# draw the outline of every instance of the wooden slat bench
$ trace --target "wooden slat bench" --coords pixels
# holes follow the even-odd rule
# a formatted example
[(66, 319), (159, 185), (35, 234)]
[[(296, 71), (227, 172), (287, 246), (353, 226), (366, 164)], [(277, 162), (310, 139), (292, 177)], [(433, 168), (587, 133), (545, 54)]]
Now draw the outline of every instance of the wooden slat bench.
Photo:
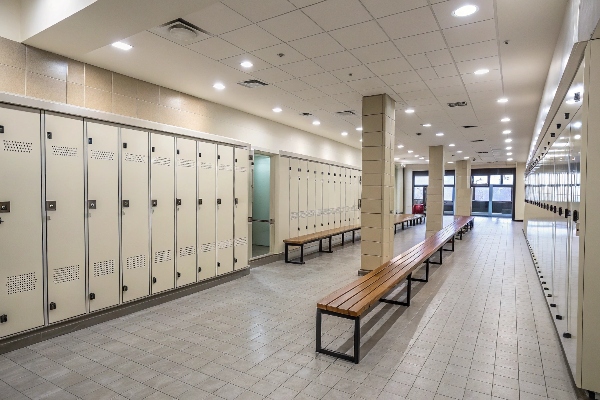
[[(344, 237), (346, 233), (352, 233), (352, 241), (354, 244), (356, 231), (360, 230), (361, 226), (359, 225), (354, 225), (350, 226), (346, 226), (327, 230), (320, 232), (287, 239), (284, 240), (285, 248), (285, 263), (304, 264), (304, 245), (319, 241), (319, 252), (323, 252), (332, 253), (332, 237), (338, 235), (342, 235), (342, 246), (344, 243)], [(296, 261), (289, 259), (289, 247), (291, 246), (300, 247), (300, 256), (299, 261)], [(322, 241), (325, 239), (329, 239), (329, 250), (323, 250), (323, 245)]]
[(398, 230), (396, 229), (398, 225), (401, 225), (403, 231), (405, 228), (405, 223), (412, 227), (418, 223), (423, 223), (425, 220), (425, 215), (421, 214), (398, 214), (395, 216), (394, 227), (394, 234)]
[[(442, 251), (454, 251), (454, 239), (456, 234), (461, 233), (465, 227), (472, 230), (474, 217), (455, 217), (454, 221), (435, 234), (364, 276), (325, 297), (317, 304), (316, 323), (316, 352), (326, 354), (358, 363), (360, 356), (360, 318), (371, 306), (379, 301), (399, 305), (410, 306), (411, 290), (411, 281), (427, 282), (429, 278), (429, 264), (442, 264)], [(322, 314), (332, 315), (354, 321), (354, 356), (322, 348), (321, 343), (321, 328)], [(406, 301), (402, 302), (384, 298), (388, 293), (404, 280), (407, 280), (407, 288)], [(426, 264), (425, 279), (412, 278), (412, 273), (424, 263)], [(434, 262), (429, 259), (439, 251), (440, 257), (440, 262)], [(448, 243), (452, 244), (451, 250), (443, 247)]]

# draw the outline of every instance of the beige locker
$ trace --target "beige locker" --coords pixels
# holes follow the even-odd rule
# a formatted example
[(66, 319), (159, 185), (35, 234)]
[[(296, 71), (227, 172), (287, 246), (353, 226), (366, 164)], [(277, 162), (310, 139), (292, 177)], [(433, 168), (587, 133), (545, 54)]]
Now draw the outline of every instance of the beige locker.
[(176, 138), (176, 157), (177, 161), (176, 168), (176, 245), (177, 252), (176, 257), (176, 286), (181, 286), (193, 283), (197, 281), (196, 273), (197, 269), (196, 251), (197, 241), (196, 233), (197, 217), (197, 193), (196, 189), (197, 179), (196, 153), (197, 149), (195, 140), (180, 138)]
[(249, 179), (250, 175), (249, 154), (248, 149), (235, 148), (234, 153), (234, 163), (235, 167), (234, 180), (234, 193), (235, 197), (234, 206), (234, 270), (242, 269), (248, 267), (249, 251), (248, 240), (249, 228), (248, 224), (249, 196)]
[(344, 174), (343, 195), (342, 199), (344, 212), (343, 222), (346, 227), (353, 224), (354, 214), (353, 216), (352, 201), (352, 170), (348, 169), (344, 169)]
[(174, 288), (175, 274), (174, 240), (175, 232), (175, 207), (174, 184), (175, 175), (174, 160), (174, 137), (152, 133), (151, 138), (151, 205), (152, 209), (151, 222), (152, 266), (151, 274), (152, 294)]
[(216, 276), (216, 212), (217, 214), (216, 195), (217, 147), (214, 143), (198, 142), (198, 200), (197, 223), (198, 245), (197, 270), (198, 268), (198, 280), (208, 279)]
[(362, 224), (361, 223), (361, 210), (362, 188), (362, 173), (361, 171), (357, 171), (357, 175), (355, 178), (356, 186), (356, 195), (355, 193), (356, 199), (357, 209), (355, 213), (355, 223), (358, 225)]
[(0, 325), (0, 338), (44, 325), (43, 272), (42, 245), (41, 186), (40, 112), (36, 111), (4, 107), (0, 107), (0, 125), (2, 129), (0, 136), (0, 241), (1, 254), (0, 259)]
[(298, 225), (299, 229), (298, 234), (301, 236), (308, 234), (307, 217), (307, 213), (308, 197), (307, 199), (308, 175), (307, 171), (308, 169), (308, 161), (300, 160), (298, 165), (299, 167), (298, 175), (299, 173), (298, 188)]
[(324, 230), (333, 229), (332, 221), (333, 221), (331, 205), (332, 198), (331, 193), (332, 182), (333, 182), (331, 170), (329, 165), (324, 164), (323, 167), (323, 226)]
[(341, 187), (340, 167), (333, 167), (333, 207), (334, 211), (333, 226), (335, 229), (341, 226), (341, 206), (340, 201), (341, 195), (340, 191)]
[(119, 161), (118, 157), (119, 143), (119, 127), (90, 122), (86, 122), (87, 152), (87, 202), (86, 206), (88, 229), (88, 264), (89, 308), (91, 312), (119, 304), (120, 300), (119, 236)]
[(217, 173), (217, 274), (219, 275), (232, 272), (234, 268), (233, 263), (234, 256), (233, 252), (234, 230), (234, 209), (233, 205), (234, 201), (234, 176), (233, 172), (234, 164), (234, 150), (231, 146), (217, 145), (217, 162), (218, 166)]
[(316, 182), (317, 164), (312, 162), (308, 162), (307, 179), (307, 203), (308, 201), (307, 210), (307, 233), (311, 234), (316, 232), (316, 219), (315, 214), (316, 202), (315, 198)]
[(150, 295), (150, 226), (149, 179), (149, 134), (145, 132), (121, 128), (121, 249), (122, 271), (122, 302), (135, 300)]
[(290, 158), (289, 161), (289, 190), (290, 224), (289, 237), (296, 237), (300, 235), (300, 231), (298, 218), (299, 210), (298, 205), (299, 171), (299, 160)]
[(85, 235), (84, 172), (84, 125), (81, 119), (45, 114), (46, 187), (47, 253), (49, 322), (52, 323), (86, 313)]
[(323, 164), (319, 163), (315, 163), (315, 172), (316, 170), (315, 179), (315, 232), (319, 232), (324, 230), (323, 223)]

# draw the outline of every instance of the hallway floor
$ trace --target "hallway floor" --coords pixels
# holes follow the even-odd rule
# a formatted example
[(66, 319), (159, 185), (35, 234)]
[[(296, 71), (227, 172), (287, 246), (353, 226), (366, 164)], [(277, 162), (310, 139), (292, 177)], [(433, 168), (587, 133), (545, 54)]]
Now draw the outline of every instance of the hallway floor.
[[(0, 399), (194, 399), (510, 399), (577, 399), (522, 232), (522, 224), (505, 219), (476, 218), (475, 229), (456, 242), (455, 253), (444, 252), (444, 264), (432, 270), (429, 283), (414, 283), (412, 305), (408, 308), (379, 303), (362, 319), (362, 361), (357, 365), (315, 353), (315, 303), (335, 289), (355, 279), (360, 265), (360, 244), (336, 247), (333, 254), (308, 255), (305, 265), (291, 265), (280, 262), (254, 268), (249, 276), (175, 301), (0, 356)], [(323, 346), (351, 352), (351, 321), (324, 315)], [(396, 254), (424, 239), (425, 224), (399, 231), (395, 238)], [(393, 293), (402, 296), (402, 286)]]

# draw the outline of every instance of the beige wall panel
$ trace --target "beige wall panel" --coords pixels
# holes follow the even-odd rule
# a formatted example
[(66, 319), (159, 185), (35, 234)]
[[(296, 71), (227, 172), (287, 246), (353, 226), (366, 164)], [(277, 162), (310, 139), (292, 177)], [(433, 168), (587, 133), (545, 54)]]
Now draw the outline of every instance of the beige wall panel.
[(196, 258), (197, 250), (196, 224), (197, 218), (197, 194), (196, 190), (197, 176), (197, 155), (196, 140), (177, 138), (176, 143), (176, 215), (176, 286), (181, 286), (193, 283), (197, 281), (196, 270), (197, 262)]
[(215, 277), (217, 272), (216, 262), (216, 215), (217, 211), (216, 196), (217, 150), (217, 145), (210, 143), (202, 142), (198, 142), (198, 206), (197, 223), (198, 245), (198, 280), (202, 280)]

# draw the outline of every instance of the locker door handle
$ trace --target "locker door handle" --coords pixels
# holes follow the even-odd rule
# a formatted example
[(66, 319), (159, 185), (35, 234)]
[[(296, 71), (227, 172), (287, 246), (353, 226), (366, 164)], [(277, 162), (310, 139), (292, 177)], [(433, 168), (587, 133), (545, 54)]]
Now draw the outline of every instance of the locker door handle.
[(95, 293), (90, 293), (89, 295), (89, 299), (91, 300), (95, 300), (96, 296), (95, 297)]
[(234, 258), (234, 263), (237, 263), (238, 262), (237, 258)]
[(9, 213), (10, 211), (10, 201), (6, 201), (8, 202), (0, 202), (0, 213)]
[(180, 278), (181, 277), (181, 273), (179, 272), (177, 272), (177, 278)]
[(0, 315), (0, 323), (4, 323), (8, 322), (8, 318), (6, 314), (2, 314), (4, 315)]
[(202, 205), (203, 203), (202, 204), (202, 199), (199, 199), (198, 201), (198, 205)]
[(152, 281), (154, 285), (157, 281), (157, 278), (155, 277), (153, 277)]
[(234, 201), (235, 205), (238, 205), (239, 202), (237, 197), (236, 199), (235, 197)]
[(46, 201), (46, 211), (55, 211), (57, 207), (56, 201)]
[(217, 261), (217, 267), (220, 267), (221, 266), (219, 261), (218, 263)]
[(576, 222), (579, 220), (579, 214), (578, 210), (573, 210), (573, 221)]
[(122, 288), (123, 293), (124, 292), (128, 291), (128, 286), (124, 285)]
[(49, 309), (51, 310), (55, 310), (57, 307), (57, 306), (55, 302), (51, 302), (49, 305)]
[(220, 205), (221, 203), (221, 199), (217, 199), (217, 204)]
[(202, 268), (200, 267), (198, 267), (198, 272), (201, 272), (202, 270)]
[(182, 200), (180, 199), (176, 199), (176, 205), (178, 206), (182, 205)]
[(88, 209), (97, 209), (97, 202), (94, 200), (88, 200)]
[(152, 207), (156, 207), (158, 203), (158, 201), (156, 200), (152, 200)]
[(130, 204), (129, 200), (123, 200), (122, 204), (123, 208), (127, 208), (131, 205)]

